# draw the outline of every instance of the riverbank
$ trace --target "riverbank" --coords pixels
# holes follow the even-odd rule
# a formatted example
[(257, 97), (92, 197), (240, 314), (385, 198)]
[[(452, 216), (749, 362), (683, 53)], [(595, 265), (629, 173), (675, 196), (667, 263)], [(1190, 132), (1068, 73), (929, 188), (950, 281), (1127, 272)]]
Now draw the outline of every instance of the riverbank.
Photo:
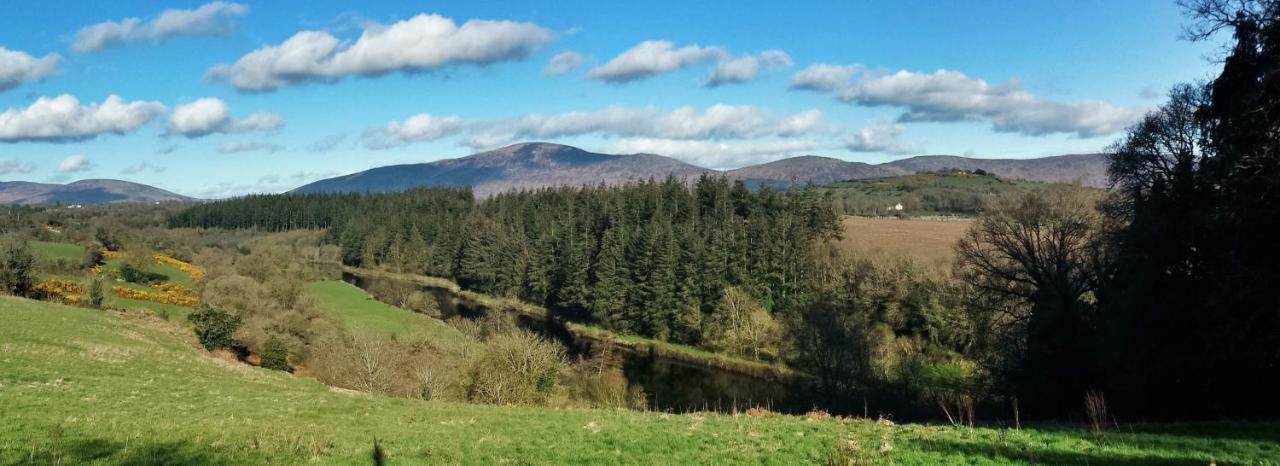
[(423, 286), (447, 291), (468, 306), (510, 312), (520, 316), (546, 321), (556, 320), (576, 339), (603, 344), (608, 344), (623, 350), (639, 352), (676, 360), (689, 364), (718, 369), (767, 380), (791, 382), (806, 379), (807, 375), (781, 364), (773, 364), (736, 357), (699, 348), (632, 335), (621, 334), (599, 327), (586, 324), (555, 319), (545, 307), (510, 298), (489, 295), (462, 289), (457, 283), (445, 278), (342, 266), (342, 271), (356, 276), (386, 279), (403, 280)]

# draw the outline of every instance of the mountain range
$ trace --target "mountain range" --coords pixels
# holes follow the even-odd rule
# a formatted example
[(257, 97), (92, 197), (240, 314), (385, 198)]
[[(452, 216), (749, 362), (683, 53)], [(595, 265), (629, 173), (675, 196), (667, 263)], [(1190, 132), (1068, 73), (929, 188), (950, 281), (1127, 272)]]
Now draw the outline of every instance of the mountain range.
[(0, 204), (94, 204), (114, 202), (156, 202), (189, 201), (194, 199), (147, 185), (125, 181), (105, 179), (88, 179), (65, 184), (40, 183), (19, 181), (0, 182)]
[(737, 169), (722, 171), (708, 169), (656, 154), (613, 155), (594, 153), (574, 147), (549, 143), (522, 143), (469, 156), (432, 162), (381, 167), (347, 175), (317, 181), (298, 188), (293, 192), (377, 192), (402, 190), (418, 186), (471, 186), (479, 197), (510, 190), (562, 185), (616, 184), (632, 180), (673, 177), (687, 179), (706, 174), (723, 174), (731, 178), (772, 185), (802, 183), (824, 184), (837, 181), (885, 177), (946, 169), (983, 170), (1001, 177), (1051, 182), (1078, 182), (1085, 186), (1102, 187), (1106, 185), (1106, 160), (1102, 154), (1079, 154), (1027, 159), (984, 159), (939, 155), (914, 157), (876, 165), (816, 156), (799, 156)]
[[(826, 184), (837, 181), (886, 177), (946, 169), (983, 170), (1001, 177), (1051, 182), (1078, 182), (1086, 186), (1106, 187), (1106, 160), (1102, 154), (1080, 154), (1024, 159), (984, 159), (942, 155), (919, 156), (880, 164), (870, 164), (809, 155), (792, 157), (758, 165), (724, 171), (708, 169), (656, 154), (615, 155), (594, 153), (570, 146), (548, 143), (522, 143), (463, 157), (424, 163), (385, 166), (310, 183), (291, 191), (302, 193), (337, 192), (376, 192), (397, 191), (422, 186), (471, 186), (477, 195), (483, 197), (510, 190), (565, 185), (617, 184), (629, 181), (673, 177), (690, 180), (704, 174), (723, 175), (758, 185), (783, 186), (800, 183)], [(63, 185), (26, 182), (0, 182), (0, 203), (24, 204), (187, 201), (195, 199), (145, 185), (117, 180), (83, 180)]]

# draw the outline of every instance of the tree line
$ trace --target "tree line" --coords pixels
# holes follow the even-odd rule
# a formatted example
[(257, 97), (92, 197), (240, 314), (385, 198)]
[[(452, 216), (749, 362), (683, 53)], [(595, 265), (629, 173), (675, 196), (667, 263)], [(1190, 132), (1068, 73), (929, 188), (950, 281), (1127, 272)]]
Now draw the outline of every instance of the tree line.
[(839, 234), (838, 218), (826, 197), (813, 188), (784, 193), (766, 189), (754, 192), (723, 177), (705, 176), (690, 185), (676, 179), (637, 182), (618, 187), (553, 188), (503, 194), (477, 201), (468, 189), (422, 188), (400, 193), (370, 194), (298, 194), (262, 195), (195, 206), (170, 218), (172, 227), (258, 228), (275, 232), (298, 228), (327, 228), (328, 239), (341, 247), (344, 264), (448, 277), (473, 290), (523, 299), (618, 331), (683, 343), (700, 344), (709, 331), (703, 321), (716, 315), (728, 288), (750, 295), (776, 316), (799, 312), (811, 297), (815, 244)]

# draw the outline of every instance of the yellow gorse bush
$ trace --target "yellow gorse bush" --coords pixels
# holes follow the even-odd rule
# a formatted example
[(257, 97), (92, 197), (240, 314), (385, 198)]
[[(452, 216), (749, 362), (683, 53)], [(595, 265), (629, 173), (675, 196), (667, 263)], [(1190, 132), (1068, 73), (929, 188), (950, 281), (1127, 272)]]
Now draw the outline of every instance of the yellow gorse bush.
[(125, 298), (141, 300), (187, 307), (194, 306), (198, 301), (194, 291), (181, 285), (159, 284), (154, 286), (159, 292), (153, 292), (121, 286), (114, 286), (110, 289), (115, 294)]
[(162, 264), (168, 264), (176, 267), (180, 270), (190, 275), (193, 280), (199, 280), (203, 278), (204, 274), (204, 270), (200, 267), (164, 254), (158, 254), (153, 257), (156, 262)]
[(86, 293), (86, 287), (79, 283), (70, 280), (54, 279), (47, 279), (39, 282), (35, 285), (35, 289), (50, 297), (55, 297), (68, 304), (75, 304), (79, 303), (81, 299), (78, 295)]
[(127, 255), (123, 252), (115, 251), (111, 251), (104, 247), (100, 247), (99, 250), (104, 258), (122, 258)]

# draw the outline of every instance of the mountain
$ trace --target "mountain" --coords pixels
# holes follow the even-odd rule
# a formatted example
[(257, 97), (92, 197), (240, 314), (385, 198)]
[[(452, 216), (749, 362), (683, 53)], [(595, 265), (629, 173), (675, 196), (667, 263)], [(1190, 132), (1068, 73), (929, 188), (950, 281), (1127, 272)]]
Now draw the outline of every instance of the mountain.
[(146, 185), (119, 180), (99, 179), (90, 179), (65, 184), (52, 184), (16, 181), (12, 182), (0, 182), (0, 204), (94, 204), (114, 202), (152, 202), (191, 201), (195, 199)]
[(728, 177), (752, 181), (774, 181), (792, 183), (803, 183), (826, 184), (837, 181), (883, 177), (897, 174), (895, 171), (864, 163), (843, 161), (837, 159), (810, 155), (793, 157), (757, 165), (726, 171)]
[(1107, 162), (1104, 154), (1075, 154), (1029, 159), (982, 159), (943, 155), (919, 156), (876, 165), (897, 174), (908, 174), (926, 171), (936, 171), (950, 168), (968, 170), (984, 170), (1003, 178), (1020, 179), (1036, 181), (1066, 183), (1079, 182), (1084, 186), (1099, 187), (1107, 187)]
[(321, 180), (297, 188), (293, 192), (374, 192), (397, 191), (422, 186), (471, 186), (477, 195), (482, 197), (513, 189), (532, 189), (550, 186), (571, 185), (616, 184), (631, 180), (662, 179), (671, 176), (687, 179), (706, 173), (721, 174), (746, 181), (753, 186), (766, 185), (783, 187), (795, 183), (826, 184), (837, 181), (876, 178), (947, 169), (983, 170), (1005, 178), (1053, 182), (1073, 182), (1078, 180), (1087, 186), (1102, 187), (1106, 181), (1106, 160), (1101, 154), (1068, 155), (1033, 159), (980, 159), (940, 155), (915, 157), (877, 165), (816, 156), (800, 156), (722, 172), (699, 167), (671, 158), (653, 154), (614, 155), (593, 153), (569, 146), (549, 143), (523, 143), (468, 156), (431, 162), (380, 167), (348, 175)]
[(632, 180), (694, 177), (714, 171), (698, 167), (667, 157), (652, 154), (612, 155), (593, 153), (569, 146), (546, 143), (523, 143), (464, 157), (425, 163), (387, 166), (314, 182), (298, 188), (293, 192), (373, 192), (396, 191), (419, 186), (472, 186), (477, 196), (486, 196), (509, 190), (563, 185), (614, 184)]

